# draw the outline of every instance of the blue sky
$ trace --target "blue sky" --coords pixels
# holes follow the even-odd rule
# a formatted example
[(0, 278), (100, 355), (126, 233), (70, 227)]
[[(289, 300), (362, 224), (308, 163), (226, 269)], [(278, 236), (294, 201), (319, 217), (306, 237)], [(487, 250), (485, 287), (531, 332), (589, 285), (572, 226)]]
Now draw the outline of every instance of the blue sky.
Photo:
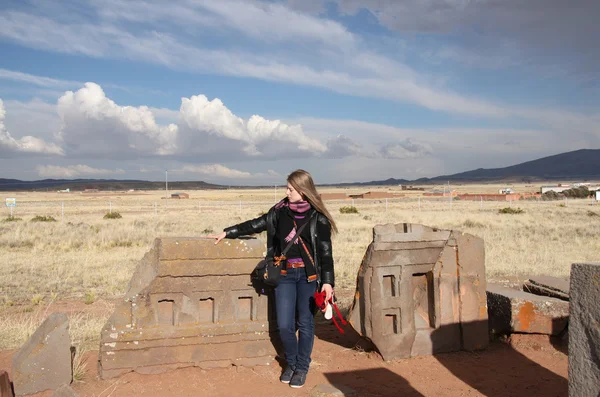
[(0, 5), (0, 177), (30, 180), (44, 178), (104, 178), (162, 180), (166, 168), (173, 180), (203, 180), (215, 183), (252, 185), (281, 183), (289, 172), (299, 167), (311, 171), (317, 183), (327, 183), (436, 176), (474, 169), (500, 167), (571, 150), (600, 147), (600, 53), (595, 42), (600, 32), (595, 19), (600, 11), (599, 1), (519, 0), (353, 0), (221, 1), (95, 0), (82, 1), (8, 0)]

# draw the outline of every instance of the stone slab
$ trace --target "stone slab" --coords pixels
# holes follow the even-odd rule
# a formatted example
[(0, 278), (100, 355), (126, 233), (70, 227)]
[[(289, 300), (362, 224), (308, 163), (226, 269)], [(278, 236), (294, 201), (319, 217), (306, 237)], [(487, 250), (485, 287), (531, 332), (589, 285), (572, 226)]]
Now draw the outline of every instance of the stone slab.
[(230, 258), (234, 259), (245, 258), (260, 258), (264, 257), (265, 243), (257, 239), (226, 239), (218, 244), (214, 244), (214, 239), (198, 238), (174, 238), (161, 238), (159, 241), (159, 260), (204, 259), (223, 259)]
[(14, 397), (9, 377), (7, 372), (1, 369), (0, 374), (0, 397)]
[(529, 292), (539, 295), (548, 296), (565, 300), (569, 300), (569, 293), (570, 289), (569, 284), (569, 280), (567, 280), (549, 276), (534, 276), (536, 277), (531, 277), (523, 284), (523, 290)]
[(460, 322), (462, 326), (462, 349), (469, 351), (485, 349), (489, 343), (487, 298), (486, 293), (485, 260), (484, 240), (466, 233), (452, 232), (452, 238), (456, 241), (457, 249), (458, 280), (460, 300)]
[(570, 283), (570, 294), (571, 314), (569, 328), (569, 364), (568, 373), (570, 397), (600, 397), (600, 263), (577, 263), (572, 265)]
[(489, 321), (490, 330), (494, 334), (529, 333), (552, 335), (560, 335), (565, 329), (569, 320), (569, 303), (559, 299), (535, 295), (524, 291), (516, 290), (496, 284), (487, 284), (487, 294)]
[(486, 296), (484, 243), (481, 239), (467, 234), (433, 228), (422, 225), (402, 223), (375, 226), (373, 230), (373, 241), (367, 249), (357, 275), (357, 288), (354, 301), (348, 317), (356, 331), (373, 342), (385, 360), (391, 360), (450, 351), (482, 349), (488, 345), (487, 300)]
[(105, 379), (133, 371), (140, 373), (157, 373), (188, 366), (206, 368), (235, 365), (248, 366), (270, 364), (277, 353), (272, 340), (275, 326), (273, 305), (269, 294), (258, 293), (251, 283), (250, 274), (264, 254), (264, 243), (257, 239), (224, 240), (216, 246), (213, 239), (191, 238), (157, 238), (153, 247), (139, 263), (130, 282), (130, 289), (122, 303), (118, 305), (101, 332), (99, 355), (99, 376)]
[(50, 389), (54, 390), (63, 384), (70, 384), (72, 380), (72, 369), (71, 342), (69, 334), (69, 324), (67, 315), (63, 313), (53, 313), (46, 319), (29, 339), (13, 357), (12, 368), (14, 391), (17, 396), (35, 393)]
[(54, 391), (54, 393), (49, 397), (79, 397), (79, 395), (68, 385), (64, 384)]

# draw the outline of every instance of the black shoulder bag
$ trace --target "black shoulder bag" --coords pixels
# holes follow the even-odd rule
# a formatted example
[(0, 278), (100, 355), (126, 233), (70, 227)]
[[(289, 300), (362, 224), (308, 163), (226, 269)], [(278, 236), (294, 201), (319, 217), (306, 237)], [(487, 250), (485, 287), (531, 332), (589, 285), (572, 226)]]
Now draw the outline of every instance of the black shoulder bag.
[(279, 283), (280, 280), (282, 267), (286, 266), (286, 254), (291, 247), (300, 236), (301, 232), (309, 222), (305, 222), (297, 231), (296, 234), (281, 253), (281, 255), (273, 258), (266, 258), (260, 261), (252, 273), (252, 279), (271, 287), (276, 287)]

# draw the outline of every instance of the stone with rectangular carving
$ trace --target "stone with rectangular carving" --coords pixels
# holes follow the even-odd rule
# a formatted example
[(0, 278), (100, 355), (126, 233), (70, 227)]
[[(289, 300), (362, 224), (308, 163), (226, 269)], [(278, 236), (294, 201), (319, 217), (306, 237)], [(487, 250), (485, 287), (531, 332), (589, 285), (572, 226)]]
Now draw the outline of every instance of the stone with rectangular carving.
[(455, 231), (438, 229), (418, 224), (401, 223), (374, 226), (373, 241), (368, 248), (358, 273), (357, 290), (349, 318), (354, 328), (362, 335), (370, 339), (386, 360), (453, 351), (483, 349), (488, 343), (487, 306), (483, 239)]
[(99, 357), (99, 373), (102, 378), (108, 378), (132, 371), (143, 373), (157, 373), (172, 369), (190, 366), (206, 368), (245, 365), (270, 364), (276, 353), (271, 337), (269, 320), (272, 316), (267, 295), (257, 293), (251, 282), (250, 275), (255, 266), (264, 256), (264, 243), (256, 239), (225, 240), (216, 246), (213, 239), (193, 238), (162, 238), (155, 240), (154, 246), (144, 257), (134, 273), (124, 300), (116, 309), (102, 330)]

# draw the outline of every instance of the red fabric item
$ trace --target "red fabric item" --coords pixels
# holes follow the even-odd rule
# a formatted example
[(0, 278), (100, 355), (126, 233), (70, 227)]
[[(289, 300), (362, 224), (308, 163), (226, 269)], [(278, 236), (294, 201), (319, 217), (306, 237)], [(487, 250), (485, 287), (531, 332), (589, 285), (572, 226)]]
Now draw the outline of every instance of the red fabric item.
[[(325, 290), (321, 292), (315, 292), (314, 297), (317, 307), (322, 310), (326, 308), (326, 295)], [(336, 305), (333, 300), (333, 297), (331, 297), (329, 302), (333, 307), (338, 317), (341, 321), (342, 325), (346, 325), (347, 324), (346, 320), (342, 317), (341, 313)], [(334, 324), (340, 333), (344, 334), (344, 330), (340, 326), (336, 320), (334, 315), (332, 318)]]

